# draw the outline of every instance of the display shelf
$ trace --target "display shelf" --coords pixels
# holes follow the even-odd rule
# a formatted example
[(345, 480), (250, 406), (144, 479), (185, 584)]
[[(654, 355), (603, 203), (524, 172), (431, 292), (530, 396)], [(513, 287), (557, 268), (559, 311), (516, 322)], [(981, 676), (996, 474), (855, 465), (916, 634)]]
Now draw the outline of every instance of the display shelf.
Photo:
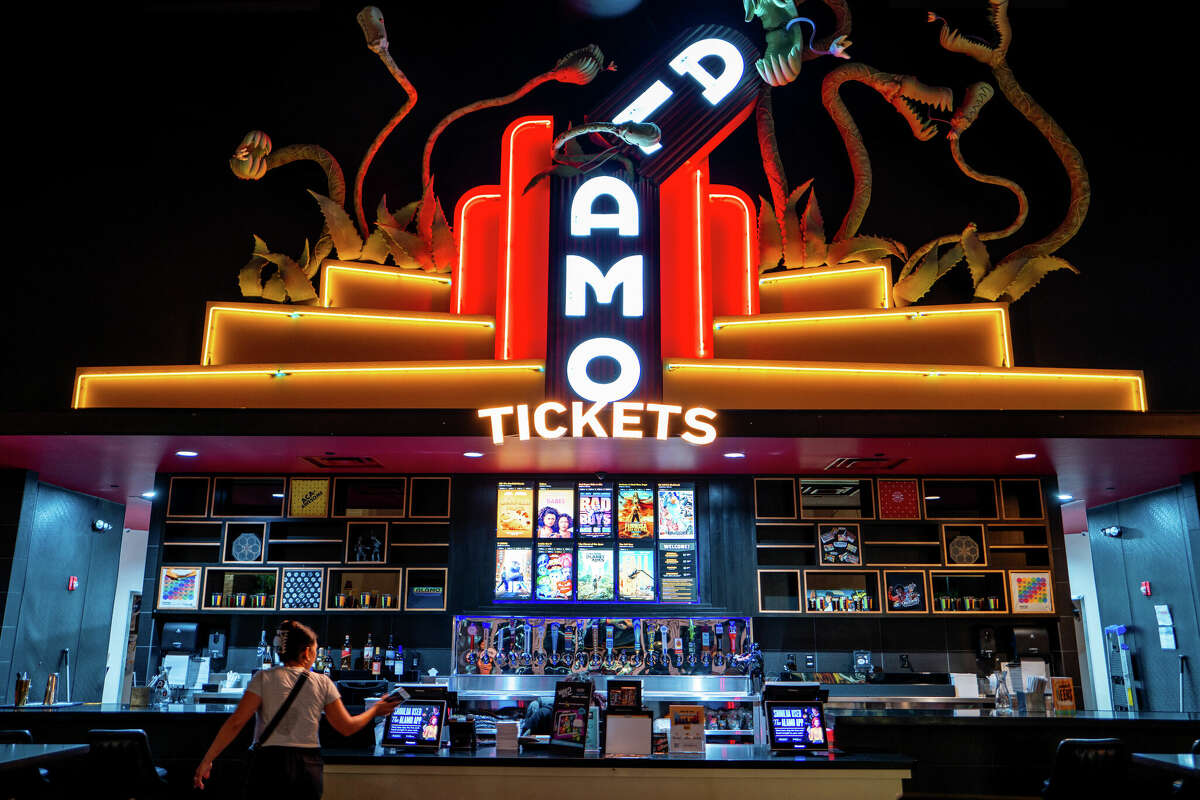
[(408, 518), (421, 520), (436, 519), (450, 519), (452, 479), (447, 476), (415, 476), (410, 479), (410, 488), (408, 502)]
[(865, 565), (873, 567), (942, 567), (940, 544), (936, 542), (864, 542)]
[(1005, 520), (1040, 520), (1045, 518), (1041, 481), (1035, 478), (1015, 479), (1002, 477), (999, 482), (1002, 514)]
[(204, 518), (208, 516), (208, 504), (211, 481), (208, 476), (172, 476), (169, 482), (166, 517), (171, 518)]
[(226, 519), (247, 519), (280, 518), (284, 516), (286, 481), (285, 477), (265, 476), (222, 476), (213, 478), (212, 500), (210, 517)]
[(754, 482), (754, 498), (755, 516), (757, 520), (798, 520), (798, 514), (795, 479), (791, 477), (755, 477)]
[(801, 517), (805, 519), (874, 519), (874, 484), (870, 478), (811, 478), (799, 477)]
[(755, 531), (757, 544), (798, 545), (805, 545), (815, 547), (816, 525), (812, 523), (782, 523), (758, 522)]
[(333, 499), (331, 516), (335, 518), (370, 519), (405, 518), (408, 480), (404, 477), (334, 477), (332, 494)]
[(1051, 554), (1049, 548), (1045, 546), (1030, 546), (1026, 547), (1008, 546), (993, 546), (990, 550), (990, 566), (997, 568), (1018, 570), (1040, 568), (1045, 569), (1051, 567)]
[(385, 567), (366, 567), (348, 566), (344, 568), (329, 568), (328, 573), (328, 585), (326, 591), (326, 610), (330, 612), (346, 612), (399, 611), (402, 600), (403, 570)]
[(930, 570), (930, 577), (932, 614), (975, 614), (992, 615), (1009, 614), (1004, 570), (946, 571)]
[(203, 610), (213, 610), (225, 612), (261, 612), (275, 610), (278, 581), (278, 569), (269, 567), (221, 567), (208, 567), (204, 573), (204, 589), (201, 596)]
[(921, 481), (923, 515), (926, 519), (942, 521), (959, 520), (995, 520), (999, 518), (996, 481), (992, 479), (968, 478), (926, 478)]
[(816, 565), (816, 550), (814, 545), (756, 545), (757, 565), (761, 567), (803, 567)]
[(843, 615), (882, 614), (880, 578), (879, 572), (874, 570), (843, 570), (823, 569), (819, 570), (804, 570), (804, 612), (810, 614)]
[(964, 568), (977, 569), (988, 566), (988, 545), (984, 524), (972, 524), (955, 523), (942, 525), (941, 530), (943, 564), (950, 568)]
[(164, 542), (160, 549), (163, 564), (179, 565), (188, 564), (212, 565), (220, 562), (221, 542)]
[(1043, 525), (1024, 525), (1001, 524), (987, 526), (987, 536), (990, 549), (1006, 547), (1031, 547), (1035, 546), (1048, 547), (1048, 529)]

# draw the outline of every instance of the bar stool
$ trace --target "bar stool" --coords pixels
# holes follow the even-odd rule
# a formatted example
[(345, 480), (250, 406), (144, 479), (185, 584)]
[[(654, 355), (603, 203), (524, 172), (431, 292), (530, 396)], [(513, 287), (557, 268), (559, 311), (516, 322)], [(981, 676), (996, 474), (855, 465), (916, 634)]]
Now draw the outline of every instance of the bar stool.
[(93, 729), (88, 732), (90, 748), (88, 756), (89, 762), (88, 787), (101, 790), (96, 796), (129, 799), (166, 797), (167, 771), (155, 765), (146, 733), (141, 729)]
[(1063, 798), (1120, 796), (1126, 785), (1130, 760), (1128, 752), (1120, 739), (1107, 738), (1103, 739), (1063, 739), (1058, 745), (1051, 777), (1044, 782), (1042, 796), (1048, 800)]
[[(49, 784), (46, 770), (33, 766), (7, 773), (4, 780), (5, 786), (0, 791), (0, 798), (42, 797), (48, 792)], [(0, 730), (0, 744), (34, 744), (33, 737), (30, 730)]]

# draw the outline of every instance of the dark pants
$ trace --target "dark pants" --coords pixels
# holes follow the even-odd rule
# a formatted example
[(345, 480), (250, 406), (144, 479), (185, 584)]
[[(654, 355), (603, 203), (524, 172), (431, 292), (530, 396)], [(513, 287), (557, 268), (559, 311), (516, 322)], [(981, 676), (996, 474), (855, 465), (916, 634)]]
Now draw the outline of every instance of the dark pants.
[(265, 746), (252, 753), (246, 784), (246, 797), (256, 800), (265, 797), (286, 797), (290, 800), (320, 800), (323, 793), (323, 762), (318, 749), (312, 748), (280, 747)]

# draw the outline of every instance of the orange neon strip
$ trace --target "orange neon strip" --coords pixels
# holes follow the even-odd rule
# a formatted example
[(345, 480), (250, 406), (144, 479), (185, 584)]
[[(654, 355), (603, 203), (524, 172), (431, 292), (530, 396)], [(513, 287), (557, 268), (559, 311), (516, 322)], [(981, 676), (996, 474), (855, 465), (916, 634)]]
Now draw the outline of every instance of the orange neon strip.
[(698, 352), (701, 357), (705, 356), (704, 341), (705, 334), (704, 327), (704, 288), (706, 283), (703, 272), (703, 249), (704, 229), (702, 211), (702, 180), (703, 176), (701, 170), (697, 169), (695, 173), (695, 191), (696, 211), (695, 215), (696, 229), (696, 265), (697, 281), (696, 285), (697, 297)]
[(511, 320), (510, 310), (511, 304), (511, 277), (513, 257), (512, 248), (513, 221), (514, 217), (513, 209), (514, 199), (518, 193), (517, 188), (513, 184), (514, 160), (514, 150), (516, 135), (524, 127), (530, 125), (538, 125), (552, 128), (552, 121), (547, 119), (536, 119), (523, 122), (514, 127), (508, 143), (508, 173), (505, 178), (505, 184), (507, 188), (506, 207), (505, 278), (504, 317), (504, 335), (503, 358), (508, 360), (511, 356), (510, 340)]
[(457, 222), (459, 239), (458, 250), (459, 256), (457, 266), (458, 275), (456, 285), (455, 313), (462, 314), (463, 290), (462, 269), (467, 262), (466, 253), (467, 244), (470, 240), (467, 234), (467, 220), (469, 208), (478, 201), (489, 199), (497, 199), (501, 198), (501, 193), (480, 193), (469, 197), (463, 202)]
[(444, 276), (404, 271), (398, 268), (374, 268), (326, 263), (322, 270), (320, 291), (321, 305), (326, 308), (331, 307), (331, 299), (329, 291), (329, 283), (331, 275), (334, 271), (352, 272), (372, 275), (381, 277), (432, 282), (447, 285), (452, 284), (452, 279)]
[(751, 237), (751, 222), (754, 213), (743, 198), (737, 195), (722, 193), (709, 193), (710, 200), (715, 199), (735, 202), (743, 210), (746, 222), (745, 235), (746, 271), (746, 311), (747, 315), (753, 314), (752, 302), (753, 280), (754, 272), (753, 255), (750, 243)]
[(739, 326), (798, 324), (836, 320), (871, 319), (917, 319), (939, 315), (956, 314), (997, 314), (996, 320), (1002, 343), (1005, 360), (1004, 366), (1012, 366), (1014, 362), (1009, 333), (1007, 306), (968, 306), (961, 308), (954, 308), (922, 310), (917, 307), (910, 311), (871, 311), (778, 318), (755, 318), (718, 321), (714, 323), (714, 330)]
[(72, 406), (78, 409), (86, 381), (90, 380), (165, 377), (216, 378), (244, 375), (253, 375), (276, 378), (297, 374), (346, 374), (350, 373), (373, 374), (434, 372), (517, 371), (545, 372), (543, 362), (524, 361), (499, 364), (471, 362), (460, 364), (416, 364), (385, 366), (323, 367), (288, 366), (275, 368), (263, 367), (233, 369), (211, 368), (189, 368), (177, 370), (126, 371), (78, 372)]
[(843, 276), (849, 274), (870, 271), (877, 271), (881, 272), (883, 290), (881, 308), (887, 308), (891, 307), (889, 290), (890, 276), (890, 268), (885, 264), (877, 264), (860, 267), (845, 268), (841, 267), (811, 268), (798, 271), (794, 274), (786, 274), (780, 275), (770, 274), (761, 276), (759, 280), (760, 287), (768, 283), (787, 281), (795, 279)]
[(1126, 380), (1134, 382), (1137, 389), (1139, 411), (1146, 411), (1146, 402), (1143, 377), (1139, 375), (1125, 375), (1110, 373), (1032, 371), (960, 369), (956, 367), (920, 368), (900, 368), (853, 366), (813, 366), (798, 364), (768, 364), (751, 362), (733, 363), (716, 363), (709, 360), (690, 362), (667, 362), (664, 366), (666, 370), (686, 369), (808, 373), (813, 374), (854, 374), (915, 375), (933, 378), (942, 377), (1054, 378), (1076, 380)]

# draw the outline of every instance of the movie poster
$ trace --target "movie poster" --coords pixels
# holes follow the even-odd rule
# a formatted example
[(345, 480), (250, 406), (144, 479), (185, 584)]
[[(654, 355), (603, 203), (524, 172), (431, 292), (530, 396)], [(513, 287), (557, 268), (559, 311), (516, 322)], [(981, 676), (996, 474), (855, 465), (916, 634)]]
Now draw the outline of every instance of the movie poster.
[(618, 537), (624, 539), (652, 539), (654, 534), (654, 493), (648, 484), (640, 483), (638, 484), (622, 484), (618, 485), (617, 506), (617, 525)]
[(500, 482), (497, 489), (497, 538), (532, 538), (534, 493), (532, 484), (523, 482)]
[(623, 601), (653, 601), (655, 597), (655, 552), (651, 550), (637, 550), (623, 547), (619, 552), (619, 599)]
[(604, 538), (612, 536), (613, 522), (612, 484), (594, 483), (580, 483), (578, 487), (579, 495), (579, 516), (577, 528), (580, 537), (589, 538)]
[(549, 546), (538, 548), (536, 560), (536, 600), (571, 600), (573, 595), (573, 553), (570, 547)]
[(547, 483), (540, 483), (538, 488), (537, 505), (538, 509), (537, 526), (537, 539), (563, 538), (572, 538), (574, 534), (574, 489), (570, 487), (556, 487)]
[(694, 484), (660, 483), (658, 490), (658, 518), (659, 529), (658, 534), (660, 539), (695, 539), (695, 531)]
[(614, 589), (614, 569), (613, 550), (609, 548), (588, 548), (581, 544), (578, 553), (577, 599), (581, 601), (615, 600)]
[(495, 589), (495, 599), (500, 600), (531, 600), (532, 577), (531, 568), (532, 549), (527, 547), (514, 547), (500, 546), (496, 548)]

